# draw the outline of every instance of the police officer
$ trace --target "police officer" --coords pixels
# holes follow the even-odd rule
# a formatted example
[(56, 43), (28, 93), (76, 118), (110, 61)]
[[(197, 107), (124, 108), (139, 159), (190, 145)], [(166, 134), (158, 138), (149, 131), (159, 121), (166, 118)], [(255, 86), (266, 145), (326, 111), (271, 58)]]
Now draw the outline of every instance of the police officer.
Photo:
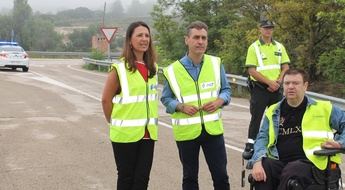
[(261, 119), (266, 108), (282, 99), (282, 95), (280, 88), (282, 77), (285, 71), (289, 69), (289, 65), (288, 64), (290, 61), (284, 46), (280, 43), (274, 40), (272, 37), (274, 26), (273, 22), (269, 20), (261, 20), (259, 30), (261, 34), (260, 38), (250, 45), (248, 49), (245, 66), (246, 66), (249, 74), (249, 86), (251, 95), (250, 106), (251, 119), (248, 131), (248, 142), (246, 143), (244, 151), (242, 155), (244, 159), (250, 159), (253, 153), (253, 144), (259, 130)]

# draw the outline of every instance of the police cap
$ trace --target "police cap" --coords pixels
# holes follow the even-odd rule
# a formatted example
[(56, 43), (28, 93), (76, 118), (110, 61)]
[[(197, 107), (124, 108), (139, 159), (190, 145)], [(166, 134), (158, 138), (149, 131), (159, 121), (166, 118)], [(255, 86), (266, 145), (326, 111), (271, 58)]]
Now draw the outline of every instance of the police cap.
[(272, 21), (268, 20), (262, 20), (260, 23), (260, 27), (265, 28), (274, 28), (274, 23)]

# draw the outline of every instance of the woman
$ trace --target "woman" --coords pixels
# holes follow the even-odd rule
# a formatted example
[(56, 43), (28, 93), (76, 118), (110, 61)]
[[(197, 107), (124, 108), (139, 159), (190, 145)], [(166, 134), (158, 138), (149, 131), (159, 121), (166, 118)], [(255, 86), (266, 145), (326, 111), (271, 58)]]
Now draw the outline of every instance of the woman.
[(156, 54), (152, 45), (150, 30), (147, 24), (141, 21), (130, 24), (127, 30), (125, 42), (123, 50), (122, 57), (118, 63), (112, 64), (104, 89), (102, 99), (102, 103), (104, 115), (110, 126), (110, 139), (112, 143), (113, 150), (118, 173), (117, 188), (119, 190), (147, 189), (153, 159), (154, 145), (157, 138), (158, 111), (157, 76)]

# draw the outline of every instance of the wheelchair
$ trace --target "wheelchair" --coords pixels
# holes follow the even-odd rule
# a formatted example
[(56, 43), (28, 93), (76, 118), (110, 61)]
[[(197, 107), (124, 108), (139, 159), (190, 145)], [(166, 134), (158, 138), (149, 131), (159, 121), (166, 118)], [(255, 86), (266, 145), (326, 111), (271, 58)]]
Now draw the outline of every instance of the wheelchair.
[[(343, 190), (343, 188), (340, 168), (339, 168), (338, 164), (335, 163), (330, 161), (330, 157), (336, 155), (334, 154), (340, 153), (344, 154), (345, 153), (345, 149), (341, 148), (343, 149), (325, 149), (314, 151), (314, 155), (323, 156), (327, 156), (328, 158), (328, 163), (327, 167), (322, 173), (318, 175), (314, 175), (315, 184), (312, 184), (305, 189), (299, 184), (298, 179), (291, 179), (289, 180), (287, 185), (289, 190)], [(251, 174), (249, 174), (248, 177), (248, 181), (250, 185), (250, 190), (255, 190), (255, 181)], [(243, 182), (243, 180), (245, 176), (245, 172), (243, 170), (242, 172), (242, 187), (244, 187)], [(246, 168), (249, 169), (251, 168)]]

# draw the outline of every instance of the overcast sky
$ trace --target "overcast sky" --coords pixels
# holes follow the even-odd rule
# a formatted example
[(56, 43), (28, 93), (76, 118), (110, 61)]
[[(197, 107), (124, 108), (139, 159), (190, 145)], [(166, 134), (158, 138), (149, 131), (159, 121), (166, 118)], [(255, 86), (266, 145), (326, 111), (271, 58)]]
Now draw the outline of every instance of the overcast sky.
[[(116, 0), (28, 0), (28, 2), (31, 7), (34, 11), (39, 11), (43, 13), (52, 12), (50, 13), (55, 13), (58, 11), (66, 9), (70, 9), (80, 7), (86, 7), (93, 10), (98, 9), (99, 9), (103, 10), (104, 4), (105, 1), (107, 4), (107, 6)], [(8, 9), (12, 9), (13, 7), (13, 1), (15, 0), (0, 0), (0, 11), (4, 8)], [(131, 2), (131, 0), (121, 0), (124, 7), (129, 5)], [(140, 2), (144, 2), (146, 0), (140, 0)]]

